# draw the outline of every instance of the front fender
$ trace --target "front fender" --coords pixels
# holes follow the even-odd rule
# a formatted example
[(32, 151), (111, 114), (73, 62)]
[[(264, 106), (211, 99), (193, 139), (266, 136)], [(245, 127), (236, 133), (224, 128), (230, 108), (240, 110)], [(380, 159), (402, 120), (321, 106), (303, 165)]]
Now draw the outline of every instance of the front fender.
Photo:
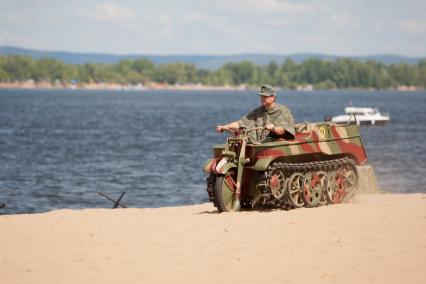
[(221, 161), (220, 160), (216, 166), (216, 174), (225, 174), (232, 168), (237, 168), (237, 165), (235, 163), (226, 161), (224, 158)]
[(205, 173), (221, 174), (225, 174), (232, 168), (236, 168), (237, 166), (236, 164), (232, 162), (228, 162), (226, 158), (218, 158), (214, 159), (210, 159), (205, 163), (203, 168)]

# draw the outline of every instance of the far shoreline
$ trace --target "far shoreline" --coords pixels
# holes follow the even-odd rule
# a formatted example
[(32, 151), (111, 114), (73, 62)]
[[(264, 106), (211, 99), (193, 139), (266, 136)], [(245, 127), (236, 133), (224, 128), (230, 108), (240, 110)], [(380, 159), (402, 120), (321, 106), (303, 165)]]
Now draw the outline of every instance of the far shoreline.
[[(106, 91), (153, 91), (157, 90), (184, 91), (245, 91), (256, 90), (257, 88), (243, 84), (238, 86), (232, 86), (228, 85), (222, 86), (217, 86), (198, 84), (175, 84), (173, 85), (165, 83), (150, 83), (145, 85), (141, 84), (132, 85), (124, 84), (102, 82), (96, 83), (72, 84), (62, 83), (58, 81), (54, 83), (47, 82), (45, 81), (36, 83), (32, 80), (28, 80), (23, 82), (0, 82), (0, 90), (83, 90)], [(414, 86), (398, 86), (394, 88), (383, 89), (369, 88), (345, 88), (317, 89), (312, 86), (314, 85), (300, 85), (293, 89), (277, 87), (278, 90), (291, 91), (311, 92), (312, 91), (402, 91), (406, 92), (425, 91), (425, 89)]]

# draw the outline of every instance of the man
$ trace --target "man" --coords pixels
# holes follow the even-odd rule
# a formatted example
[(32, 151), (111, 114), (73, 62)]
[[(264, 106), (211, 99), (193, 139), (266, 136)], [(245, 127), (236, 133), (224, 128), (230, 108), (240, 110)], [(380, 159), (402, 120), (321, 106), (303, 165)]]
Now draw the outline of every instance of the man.
[(263, 127), (267, 130), (259, 130), (252, 134), (250, 141), (265, 142), (267, 138), (274, 139), (279, 138), (290, 139), (288, 140), (294, 139), (295, 131), (294, 122), (294, 118), (291, 112), (287, 107), (276, 102), (276, 90), (272, 87), (268, 85), (262, 85), (258, 94), (260, 96), (261, 106), (253, 110), (239, 120), (225, 125), (216, 125), (216, 132), (221, 132), (225, 130), (231, 131), (235, 131), (242, 127), (249, 129), (257, 127)]

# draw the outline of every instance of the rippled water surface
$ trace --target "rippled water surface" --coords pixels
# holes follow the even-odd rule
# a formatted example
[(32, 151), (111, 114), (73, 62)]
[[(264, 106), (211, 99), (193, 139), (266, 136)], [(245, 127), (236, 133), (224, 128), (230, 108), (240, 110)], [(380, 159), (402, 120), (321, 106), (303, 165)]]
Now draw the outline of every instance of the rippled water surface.
[[(8, 205), (0, 213), (18, 213), (41, 212), (59, 208), (74, 208), (109, 207), (110, 203), (95, 193), (101, 191), (115, 198), (126, 191), (124, 202), (131, 207), (154, 207), (208, 202), (202, 165), (211, 155), (211, 147), (224, 141), (226, 135), (214, 133), (214, 125), (238, 119), (246, 112), (260, 104), (255, 91), (233, 92), (199, 92), (155, 91), (133, 92), (17, 90), (0, 90), (0, 201)], [(380, 188), (392, 192), (426, 192), (426, 111), (426, 92), (387, 92), (331, 91), (327, 92), (280, 92), (278, 101), (287, 105), (292, 109), (297, 121), (321, 121), (326, 114), (334, 115), (341, 114), (346, 105), (378, 107), (382, 112), (389, 112), (392, 120), (389, 125), (382, 127), (362, 127), (361, 132), (370, 162), (374, 167)]]

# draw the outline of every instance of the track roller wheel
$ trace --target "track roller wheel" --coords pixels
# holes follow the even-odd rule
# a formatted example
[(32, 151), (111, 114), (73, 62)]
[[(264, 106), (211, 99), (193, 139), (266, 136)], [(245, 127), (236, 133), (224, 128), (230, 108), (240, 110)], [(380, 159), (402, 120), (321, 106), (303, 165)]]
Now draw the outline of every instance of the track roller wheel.
[(276, 199), (280, 200), (284, 197), (287, 190), (287, 181), (284, 174), (281, 170), (276, 169), (269, 173), (268, 184), (272, 194)]
[(326, 179), (327, 175), (324, 171), (318, 171), (316, 172), (308, 172), (305, 176), (303, 183), (303, 197), (306, 203), (310, 207), (314, 207), (319, 206), (323, 197), (323, 189), (326, 183)]
[(290, 177), (288, 183), (288, 199), (292, 205), (293, 206), (297, 208), (303, 207), (305, 203), (304, 201), (303, 194), (303, 186), (304, 176), (303, 174), (299, 172), (294, 172)]

